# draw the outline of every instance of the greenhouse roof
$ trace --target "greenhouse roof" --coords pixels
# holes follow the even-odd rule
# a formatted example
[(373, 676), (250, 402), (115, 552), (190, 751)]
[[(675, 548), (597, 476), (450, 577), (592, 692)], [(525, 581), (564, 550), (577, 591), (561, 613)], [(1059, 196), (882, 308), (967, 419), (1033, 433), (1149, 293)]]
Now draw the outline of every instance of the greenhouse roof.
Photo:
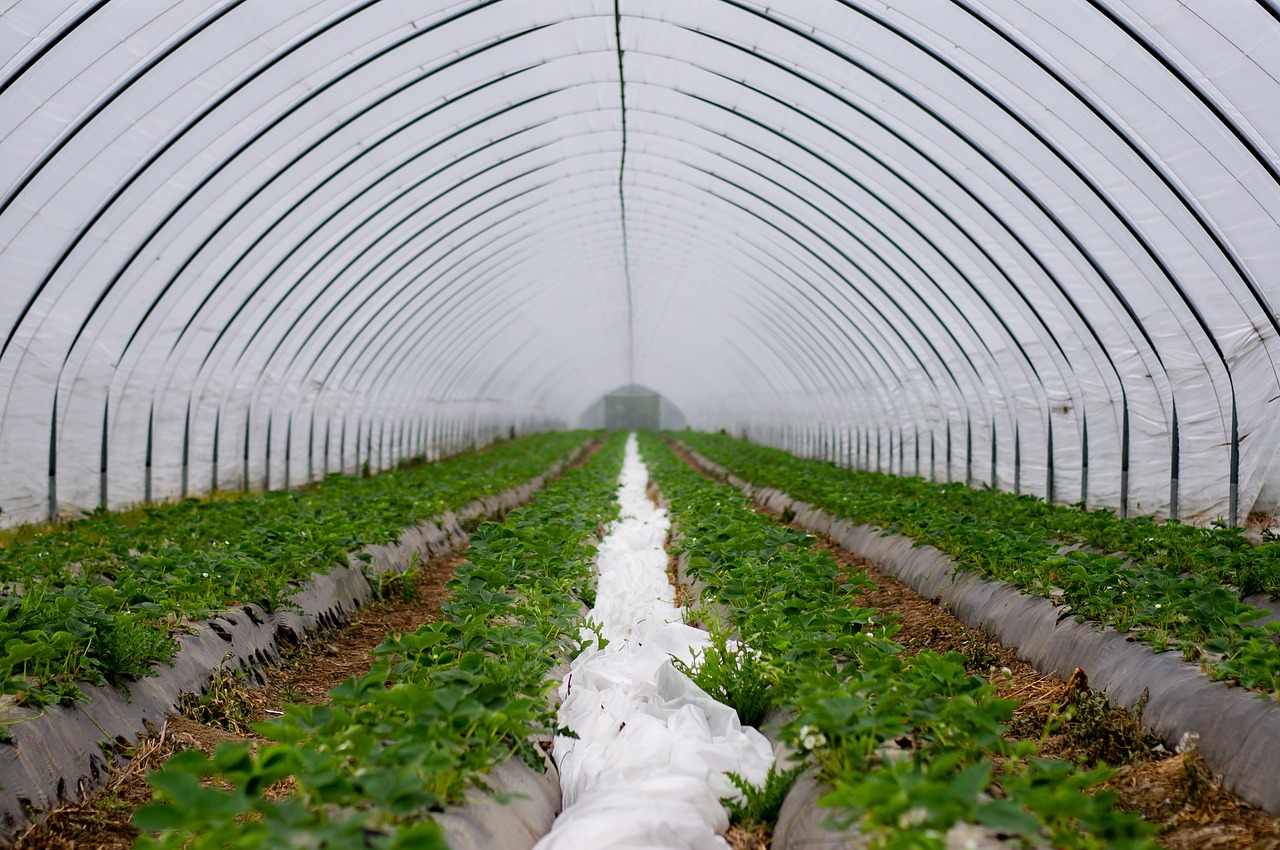
[(612, 387), (633, 382), (656, 388), (699, 426), (838, 447), (880, 465), (1137, 512), (1232, 518), (1278, 503), (1280, 281), (1280, 6), (1273, 0), (892, 0), (499, 0), (407, 3), (400, 0), (9, 0), (0, 12), (0, 465), (0, 504), (5, 522), (240, 484), (279, 486), (376, 453), (375, 467), (428, 444), (440, 429), (479, 435), (567, 423)]

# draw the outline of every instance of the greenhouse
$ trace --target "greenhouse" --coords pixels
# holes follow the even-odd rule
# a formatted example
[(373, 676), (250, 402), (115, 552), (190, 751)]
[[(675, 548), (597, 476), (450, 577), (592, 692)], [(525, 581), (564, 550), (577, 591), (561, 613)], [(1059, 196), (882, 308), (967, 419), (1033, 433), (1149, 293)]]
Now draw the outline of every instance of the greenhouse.
[(1253, 0), (5, 0), (0, 11), (0, 847), (489, 849), (706, 848), (1280, 847), (1280, 296), (1280, 2)]

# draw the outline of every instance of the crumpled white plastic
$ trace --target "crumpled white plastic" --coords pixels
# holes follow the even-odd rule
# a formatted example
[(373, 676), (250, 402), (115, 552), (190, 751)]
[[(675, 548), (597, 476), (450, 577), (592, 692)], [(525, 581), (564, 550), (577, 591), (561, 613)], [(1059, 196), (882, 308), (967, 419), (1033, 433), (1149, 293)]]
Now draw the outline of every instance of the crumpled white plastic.
[(557, 736), (554, 753), (561, 775), (563, 811), (536, 850), (571, 850), (677, 848), (691, 850), (723, 850), (728, 846), (719, 834), (729, 826), (720, 799), (737, 794), (726, 774), (733, 772), (755, 783), (762, 783), (773, 760), (770, 744), (758, 731), (740, 724), (734, 710), (715, 701), (672, 665), (672, 656), (692, 664), (696, 652), (710, 645), (707, 632), (684, 624), (666, 573), (665, 539), (670, 524), (665, 512), (653, 504), (645, 493), (648, 477), (633, 434), (628, 441), (619, 490), (620, 515), (599, 547), (597, 599), (590, 616), (599, 625), (607, 646), (587, 648), (575, 659), (560, 688), (559, 722), (578, 737)]

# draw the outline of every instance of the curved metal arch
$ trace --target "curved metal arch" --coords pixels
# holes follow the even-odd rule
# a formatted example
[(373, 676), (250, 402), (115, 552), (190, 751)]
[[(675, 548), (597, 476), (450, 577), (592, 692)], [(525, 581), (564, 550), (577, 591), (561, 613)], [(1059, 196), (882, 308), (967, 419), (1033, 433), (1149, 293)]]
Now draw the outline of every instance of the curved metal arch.
[[(850, 342), (852, 342), (851, 340)], [(926, 369), (925, 371), (927, 371)]]
[[(485, 168), (456, 183), (452, 184), (442, 192), (435, 196), (431, 199), (400, 219), (396, 226), (398, 226), (412, 219), (412, 217), (427, 206), (455, 189), (459, 186), (464, 185), (471, 180), (507, 162), (513, 161), (513, 158), (508, 158), (502, 162)], [(319, 300), (327, 291), (327, 286), (335, 283), (338, 278), (342, 273), (376, 245), (376, 242), (371, 244), (354, 257), (331, 279), (330, 284), (326, 285), (326, 289), (321, 291), (314, 295), (309, 304), (312, 305), (316, 304)], [(314, 326), (297, 350), (301, 349), (311, 337), (318, 333), (319, 329), (325, 320), (331, 316), (338, 306), (338, 302), (335, 302), (316, 325)], [(206, 353), (201, 361), (198, 372), (204, 372), (211, 362), (214, 355), (214, 350), (212, 346)], [(285, 333), (281, 335), (281, 340), (287, 337), (299, 323), (305, 314), (304, 310), (291, 322)], [(429, 229), (430, 225), (421, 227), (414, 236), (411, 236), (409, 241)], [(194, 392), (199, 382), (198, 373), (197, 377), (193, 379), (192, 386), (192, 392)], [(555, 163), (547, 163), (532, 170), (535, 171), (555, 165)], [(494, 191), (502, 185), (495, 187), (490, 187), (485, 193)], [(265, 318), (259, 327), (259, 331), (264, 327), (267, 321)], [(335, 245), (325, 255), (325, 257), (339, 246)], [(313, 268), (317, 267), (319, 261), (311, 267)], [(437, 220), (441, 219), (445, 216), (437, 216)], [(278, 351), (279, 345), (272, 352)], [(291, 367), (291, 363), (286, 368)], [(462, 161), (458, 160), (454, 163)]]
[[(409, 334), (398, 331), (395, 333), (390, 335), (389, 338), (395, 338), (405, 340), (414, 338), (416, 334)], [(382, 336), (389, 336), (386, 334), (382, 334)]]
[[(1007, 233), (1049, 280), (1053, 282), (1060, 295), (1071, 305), (1081, 323), (1087, 328), (1112, 368), (1120, 395), (1121, 411), (1120, 431), (1125, 437), (1122, 441), (1122, 480), (1127, 480), (1128, 458), (1128, 391), (1117, 365), (1093, 324), (1086, 317), (1076, 301), (1042, 259), (1013, 228), (967, 185), (952, 174), (916, 145), (888, 126), (872, 112), (862, 108), (842, 95), (776, 60), (766, 58), (753, 53), (757, 57), (819, 89), (879, 126), (930, 164), (995, 221)], [(846, 134), (828, 125), (830, 131), (864, 155), (869, 157), (892, 173), (899, 173)], [(757, 89), (762, 95), (818, 123), (822, 123), (795, 105)], [(1084, 464), (1087, 468), (1087, 414), (1082, 414), (1080, 438), (1084, 453)], [(926, 197), (927, 202), (962, 232), (966, 229), (934, 201)], [(745, 52), (751, 52), (730, 41), (705, 33), (698, 34)], [(984, 248), (983, 253), (996, 267), (1000, 267)], [(1146, 336), (1145, 328), (1138, 326), (1139, 333)], [(1122, 512), (1128, 500), (1122, 497)], [(898, 175), (910, 186), (910, 181)]]
[(97, 0), (84, 9), (73, 20), (48, 39), (26, 59), (10, 74), (0, 81), (0, 97), (4, 94), (14, 82), (28, 72), (37, 64), (53, 49), (76, 29), (87, 21), (95, 14), (108, 4), (109, 0)]
[(407, 334), (400, 332), (398, 332), (393, 335), (395, 338), (406, 339), (412, 338), (415, 334)]
[[(938, 314), (884, 259), (835, 218), (809, 201), (796, 191), (782, 185), (759, 172), (749, 169), (757, 176), (778, 187), (801, 203), (812, 208), (844, 234), (865, 248), (903, 283), (906, 290), (917, 297), (930, 315), (935, 319), (945, 335), (953, 342), (955, 349), (969, 366), (973, 377), (981, 373), (965, 348)], [(894, 305), (938, 359), (952, 381), (959, 387), (960, 382), (929, 336), (919, 324), (877, 280), (874, 276), (840, 247), (807, 225), (802, 225), (813, 235), (850, 265), (892, 304)], [(690, 167), (715, 179), (728, 183), (795, 222), (800, 223), (797, 218), (762, 196), (714, 172), (685, 163)], [(850, 281), (844, 280), (851, 290), (862, 292)], [(878, 314), (892, 327), (892, 322), (877, 310)], [(914, 350), (914, 346), (907, 345), (910, 350)]]
[[(830, 188), (782, 160), (758, 148), (746, 145), (736, 138), (687, 119), (677, 119), (715, 134), (769, 161), (782, 170), (792, 173), (811, 188), (825, 195), (849, 214), (859, 220), (893, 248), (902, 259), (933, 285), (969, 329), (974, 339), (994, 362), (994, 355), (970, 319), (936, 279), (890, 234)], [(1034, 362), (1016, 334), (974, 282), (931, 238), (911, 224), (912, 229), (939, 256), (986, 307), (989, 315), (1005, 332), (1007, 337), (1023, 357), (1043, 387), (1043, 381)], [(790, 138), (759, 120), (699, 97), (699, 102), (721, 109), (785, 140), (861, 188), (899, 216), (897, 210), (843, 169), (798, 139)], [(897, 264), (889, 262), (860, 236), (851, 233), (852, 238), (880, 260), (907, 287), (914, 290), (897, 270)], [(1055, 364), (1064, 375), (1071, 373), (1067, 356), (1058, 345), (1064, 364)], [(1057, 338), (1050, 335), (1046, 337), (1057, 344)], [(1032, 308), (1035, 315), (1040, 318), (1039, 313)], [(766, 177), (769, 182), (778, 182)]]
[[(1108, 210), (1146, 253), (1189, 312), (1217, 355), (1227, 381), (1229, 394), (1229, 425), (1224, 421), (1230, 444), (1229, 482), (1230, 522), (1236, 522), (1239, 469), (1238, 401), (1231, 368), (1219, 341), (1198, 307), (1182, 286), (1163, 258), (1131, 220), (1114, 202), (1075, 162), (1016, 110), (950, 60), (893, 24), (845, 0), (838, 0), (841, 4), (872, 20), (940, 64), (1005, 113), (1058, 159)], [(814, 34), (772, 17), (768, 12), (751, 9), (737, 0), (718, 1), (783, 27), (798, 37), (826, 49), (890, 89), (938, 122), (985, 160), (1031, 201), (1071, 244), (1109, 290), (1137, 327), (1163, 371), (1163, 357), (1141, 319), (1115, 283), (1069, 227), (1008, 168), (954, 124), (898, 83), (847, 53), (826, 44)], [(1127, 514), (1128, 430), (1128, 406), (1126, 400), (1123, 425), (1125, 452), (1122, 465), (1121, 514)], [(1177, 405), (1173, 385), (1164, 371), (1164, 382), (1171, 405)], [(1267, 171), (1276, 179), (1280, 173), (1267, 162)], [(1258, 158), (1250, 140), (1240, 138)], [(1098, 0), (1090, 0), (1091, 4), (1099, 8)], [(1239, 132), (1233, 123), (1227, 121), (1228, 126)], [(1126, 30), (1131, 37), (1137, 39), (1136, 33)], [(1169, 66), (1167, 57), (1159, 56)]]
[[(57, 260), (46, 277), (37, 287), (26, 305), (19, 314), (0, 349), (0, 358), (2, 358), (35, 302), (48, 284), (52, 276), (92, 227), (115, 201), (119, 199), (137, 179), (181, 138), (211, 114), (217, 106), (229, 99), (272, 66), (339, 23), (335, 20), (331, 25), (316, 31), (289, 50), (278, 53), (259, 71), (247, 77), (230, 90), (221, 94), (220, 99), (195, 116), (136, 169), (89, 218), (87, 224), (80, 230)], [(0, 205), (1, 216), (20, 192), (16, 186)], [(383, 0), (367, 0), (350, 11), (350, 17)], [(99, 303), (105, 298), (105, 294), (100, 294)], [(244, 0), (233, 0), (237, 5)], [(488, 2), (500, 2), (503, 0), (488, 0)]]
[[(1280, 337), (1280, 321), (1252, 275), (1235, 252), (1210, 223), (1180, 184), (1169, 176), (1165, 167), (1138, 144), (1129, 133), (1078, 86), (1018, 40), (1009, 32), (995, 25), (972, 6), (969, 0), (949, 0), (952, 4), (985, 26), (988, 30), (1011, 46), (1072, 96), (1111, 131), (1114, 137), (1122, 141), (1132, 154), (1139, 158), (1177, 200), (1184, 210), (1192, 217), (1246, 286), (1262, 309), (1276, 334)], [(1280, 15), (1272, 11), (1280, 21)]]
[[(472, 156), (508, 140), (541, 127), (545, 123), (537, 123), (497, 138), (489, 143), (476, 148), (460, 157), (456, 158), (392, 195), (386, 202), (357, 222), (354, 228), (362, 228), (377, 216), (406, 196), (411, 191), (460, 164), (465, 162)], [(356, 230), (350, 229), (347, 236), (338, 239), (304, 270), (272, 307), (250, 339), (249, 344), (266, 327), (270, 319), (316, 269), (329, 257), (343, 246)], [(273, 268), (263, 283), (281, 269), (283, 264), (312, 237), (318, 234), (321, 229), (339, 218), (367, 190), (363, 190), (335, 210), (310, 232)], [(540, 150), (553, 144), (549, 142), (542, 145), (536, 145), (504, 159), (484, 171), (507, 164), (517, 158)], [(272, 357), (277, 352), (286, 332), (273, 350)], [(379, 178), (373, 185), (395, 172), (398, 168)], [(414, 209), (413, 215), (425, 208), (424, 204)], [(475, 123), (477, 127), (485, 120), (496, 116), (491, 115)], [(405, 222), (408, 217), (403, 217), (393, 228)], [(249, 350), (247, 344), (237, 361)], [(436, 199), (447, 193), (440, 193), (432, 198)], [(296, 325), (296, 321), (290, 325), (290, 329)], [(420, 153), (424, 154), (429, 151), (425, 149)]]
[[(64, 369), (82, 335), (108, 294), (151, 242), (167, 225), (178, 210), (193, 200), (202, 188), (206, 185), (234, 159), (248, 150), (251, 146), (295, 112), (304, 104), (324, 91), (327, 86), (322, 86), (309, 92), (307, 96), (291, 104), (289, 108), (259, 130), (253, 137), (241, 144), (231, 156), (225, 158), (186, 194), (182, 202), (175, 206), (141, 243), (132, 255), (117, 271), (83, 321), (66, 354), (63, 364)], [(546, 28), (545, 24), (494, 41), (468, 52), (457, 55), (420, 75), (402, 84), (350, 118), (353, 121), (437, 73), (511, 40)], [(137, 325), (121, 355), (122, 359), (136, 337), (139, 330), (189, 265), (200, 252), (233, 217), (272, 182), (268, 181), (261, 185), (228, 216), (219, 227), (214, 229), (171, 277)], [(432, 31), (436, 27), (457, 19), (457, 16), (451, 16), (378, 51), (332, 78), (327, 85), (332, 85), (415, 39)], [(105, 206), (76, 237), (56, 264), (50, 269), (40, 287), (44, 288), (73, 248), (88, 231), (88, 227), (105, 211)], [(325, 135), (294, 158), (285, 169), (277, 170), (277, 175), (296, 163), (335, 133), (348, 124), (344, 124)], [(197, 310), (193, 311), (171, 350), (171, 354), (211, 296), (212, 290)], [(474, 11), (502, 0), (486, 0), (468, 11)], [(301, 41), (294, 49), (309, 43), (312, 37)], [(254, 77), (275, 63), (268, 63)], [(466, 94), (471, 94), (486, 87), (480, 86)], [(20, 324), (20, 320), (15, 323), (13, 333)], [(0, 357), (4, 349), (0, 348)]]
[[(858, 113), (893, 137), (944, 175), (987, 214), (1000, 223), (1002, 228), (1019, 244), (1045, 273), (1060, 286), (1057, 276), (1050, 273), (1040, 257), (1026, 245), (1025, 240), (1016, 234), (1016, 229), (1009, 225), (963, 181), (953, 175), (924, 150), (890, 126), (870, 110), (864, 108), (835, 90), (776, 60), (756, 54), (748, 49), (732, 42), (707, 33), (698, 33), (704, 37), (741, 51), (746, 52), (813, 87)], [(1136, 318), (1136, 313), (1126, 299), (1119, 302), (1127, 314), (1135, 321), (1134, 325), (1148, 344), (1148, 349), (1154, 352), (1155, 348), (1145, 328)], [(1060, 219), (1050, 214), (1055, 225), (1078, 251), (1084, 251), (1083, 246)], [(1002, 173), (1008, 170), (993, 162), (994, 158), (984, 149), (973, 143), (975, 151)], [(926, 105), (921, 104), (918, 108), (934, 117), (942, 126), (948, 126), (945, 119)], [(1085, 250), (1083, 258), (1092, 268), (1098, 262)], [(804, 114), (804, 112), (780, 99), (770, 97), (794, 111)], [(857, 67), (863, 68), (857, 61), (836, 51), (838, 55)], [(869, 152), (863, 146), (854, 144), (855, 148), (865, 155)], [(862, 69), (868, 74), (879, 79), (873, 69)], [(1029, 188), (1019, 184), (1022, 192), (1031, 195)], [(853, 144), (846, 134), (837, 133), (838, 136)], [(739, 5), (733, 0), (718, 0), (718, 2)], [(1120, 385), (1122, 395), (1126, 395), (1121, 378)], [(887, 86), (896, 90), (891, 81), (885, 81)], [(1043, 203), (1035, 199), (1032, 203), (1044, 207)], [(915, 104), (909, 93), (903, 96)], [(1115, 287), (1113, 280), (1109, 286)], [(1092, 325), (1086, 322), (1092, 331)]]

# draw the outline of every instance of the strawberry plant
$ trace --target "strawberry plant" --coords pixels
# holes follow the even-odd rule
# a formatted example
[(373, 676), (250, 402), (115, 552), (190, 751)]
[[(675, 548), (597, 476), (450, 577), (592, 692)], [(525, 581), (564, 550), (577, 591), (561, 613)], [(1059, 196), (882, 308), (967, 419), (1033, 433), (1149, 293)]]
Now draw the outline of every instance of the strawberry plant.
[(703, 584), (703, 600), (728, 611), (738, 638), (756, 654), (755, 663), (777, 676), (770, 698), (793, 717), (785, 731), (795, 748), (818, 766), (831, 791), (822, 801), (838, 823), (857, 823), (880, 848), (943, 848), (946, 830), (959, 823), (983, 824), (1034, 843), (1081, 848), (1145, 848), (1150, 829), (1139, 817), (1116, 811), (1111, 795), (1086, 793), (1109, 775), (1106, 770), (1083, 771), (1069, 763), (1035, 758), (1035, 744), (1011, 742), (1004, 736), (1016, 702), (996, 698), (992, 684), (965, 671), (964, 656), (923, 651), (905, 659), (893, 639), (892, 619), (858, 604), (857, 595), (869, 580), (842, 575), (831, 553), (813, 548), (814, 539), (755, 512), (735, 488), (709, 481), (681, 463), (655, 436), (642, 437), (642, 450), (683, 534), (679, 547), (688, 554), (688, 571)]
[(366, 545), (393, 542), (404, 528), (532, 479), (588, 436), (575, 431), (527, 438), (430, 464), (409, 464), (370, 479), (330, 475), (324, 482), (298, 490), (256, 494), (217, 494), (207, 499), (145, 506), (119, 513), (97, 513), (54, 530), (18, 529), (5, 533), (0, 568), (0, 690), (31, 706), (76, 698), (80, 681), (99, 683), (146, 675), (176, 652), (173, 630), (239, 603), (254, 602), (272, 610), (285, 604), (301, 582), (342, 562)]
[(1274, 633), (1252, 624), (1263, 612), (1240, 601), (1248, 592), (1280, 592), (1280, 542), (1251, 546), (1236, 528), (1200, 528), (1175, 521), (1158, 523), (1149, 518), (1119, 519), (1109, 511), (1050, 505), (1034, 497), (841, 468), (831, 463), (798, 458), (776, 449), (749, 444), (724, 435), (684, 432), (679, 436), (699, 452), (757, 486), (772, 487), (854, 523), (868, 523), (934, 546), (953, 557), (960, 567), (1013, 584), (1026, 592), (1063, 601), (1078, 618), (1130, 632), (1158, 651), (1174, 649), (1201, 661), (1210, 676), (1276, 692), (1275, 670), (1280, 669), (1280, 645), (1271, 639)]
[(326, 705), (288, 706), (283, 717), (255, 727), (271, 744), (219, 746), (212, 758), (184, 752), (151, 777), (156, 802), (138, 812), (135, 822), (145, 834), (136, 845), (147, 850), (197, 850), (293, 847), (356, 848), (445, 848), (443, 836), (430, 818), (503, 761), (518, 756), (540, 771), (544, 764), (538, 741), (549, 739), (556, 727), (555, 712), (546, 695), (556, 683), (548, 679), (548, 669), (578, 649), (582, 631), (580, 590), (592, 583), (593, 535), (617, 513), (612, 491), (622, 459), (622, 436), (617, 434), (595, 458), (542, 490), (531, 505), (511, 513), (502, 523), (483, 523), (473, 534), (467, 562), (457, 567), (440, 619), (408, 634), (393, 634), (375, 651), (376, 663), (368, 676), (351, 679), (331, 691)]

